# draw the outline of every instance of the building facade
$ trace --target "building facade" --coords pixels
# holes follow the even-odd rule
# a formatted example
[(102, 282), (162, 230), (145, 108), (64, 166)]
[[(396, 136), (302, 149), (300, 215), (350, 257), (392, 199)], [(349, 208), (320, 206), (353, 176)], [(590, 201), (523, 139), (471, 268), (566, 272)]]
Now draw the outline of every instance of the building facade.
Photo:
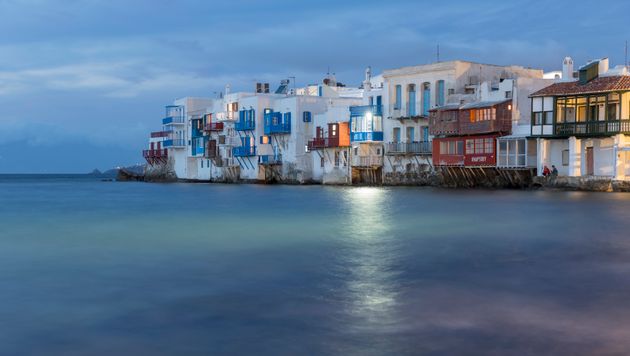
[(559, 175), (573, 177), (587, 176), (608, 178), (621, 180), (630, 178), (630, 76), (625, 66), (610, 69), (608, 59), (604, 58), (589, 63), (579, 69), (576, 80), (572, 74), (571, 79), (545, 87), (531, 95), (531, 136), (537, 138), (538, 150), (538, 171), (541, 175), (545, 167), (556, 167)]

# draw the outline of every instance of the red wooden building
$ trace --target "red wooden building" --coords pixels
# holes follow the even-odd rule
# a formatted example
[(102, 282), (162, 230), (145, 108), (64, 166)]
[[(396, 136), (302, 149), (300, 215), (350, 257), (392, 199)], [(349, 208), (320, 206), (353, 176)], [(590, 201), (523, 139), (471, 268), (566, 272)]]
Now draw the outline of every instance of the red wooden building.
[(496, 139), (501, 136), (510, 134), (512, 122), (512, 99), (495, 102), (480, 102), (468, 104), (461, 106), (447, 106), (430, 111), (430, 134), (437, 136), (433, 141), (433, 165), (438, 166), (460, 166), (467, 167), (496, 166)]

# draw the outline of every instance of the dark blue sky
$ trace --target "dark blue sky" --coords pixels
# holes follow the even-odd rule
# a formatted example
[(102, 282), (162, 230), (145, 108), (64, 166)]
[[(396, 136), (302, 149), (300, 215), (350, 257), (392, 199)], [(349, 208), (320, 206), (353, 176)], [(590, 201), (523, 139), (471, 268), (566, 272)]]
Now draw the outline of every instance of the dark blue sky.
[(384, 69), (434, 61), (436, 44), (440, 43), (442, 60), (461, 59), (500, 64), (517, 64), (550, 70), (559, 69), (562, 58), (570, 54), (578, 65), (591, 58), (609, 56), (613, 65), (622, 64), (624, 57), (624, 41), (630, 38), (630, 1), (609, 1), (597, 6), (585, 1), (335, 1), (321, 0), (313, 2), (290, 1), (116, 0), (0, 0), (0, 102), (2, 109), (0, 132), (0, 172), (83, 172), (142, 162), (141, 153), (150, 131), (158, 129), (164, 106), (176, 98), (186, 96), (212, 96), (228, 82), (235, 89), (251, 89), (255, 81), (268, 81), (275, 85), (283, 78), (295, 75), (298, 85), (319, 82), (329, 66), (343, 83), (359, 84), (364, 68), (370, 65), (378, 72)]

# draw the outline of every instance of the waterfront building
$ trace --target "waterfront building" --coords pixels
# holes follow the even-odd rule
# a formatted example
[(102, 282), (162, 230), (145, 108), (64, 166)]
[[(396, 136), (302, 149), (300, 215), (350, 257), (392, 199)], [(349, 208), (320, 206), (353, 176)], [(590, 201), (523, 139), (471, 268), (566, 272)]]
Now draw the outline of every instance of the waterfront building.
[[(348, 112), (349, 107), (361, 102), (362, 89), (346, 87), (336, 81), (333, 75), (328, 75), (321, 84), (290, 90), (288, 81), (283, 81), (275, 93), (270, 93), (268, 83), (258, 83), (255, 92), (241, 92), (231, 93), (229, 87), (216, 99), (189, 98), (178, 100), (167, 108), (167, 117), (162, 121), (165, 128), (164, 138), (152, 138), (150, 149), (143, 153), (151, 164), (158, 163), (173, 171), (178, 179), (210, 181), (271, 181), (305, 183), (313, 180), (313, 157), (307, 146), (314, 134), (313, 117), (320, 116), (333, 108)], [(162, 157), (161, 148), (167, 148), (164, 158), (156, 159)]]
[(477, 167), (511, 169), (520, 169), (535, 168), (536, 146), (534, 142), (527, 139), (529, 125), (530, 109), (527, 95), (551, 83), (551, 79), (543, 79), (543, 71), (515, 66), (495, 66), (465, 62), (457, 64), (465, 68), (459, 76), (460, 84), (447, 94), (447, 99), (443, 105), (430, 110), (429, 131), (434, 136), (432, 162), (435, 167), (446, 168), (470, 168)]
[[(560, 175), (569, 177), (592, 176), (621, 180), (630, 178), (630, 77), (627, 66), (609, 67), (609, 60), (606, 58), (592, 61), (579, 68), (576, 76), (572, 75), (561, 82), (550, 85), (536, 92), (531, 95), (531, 136), (538, 139), (538, 173), (542, 174), (543, 168), (555, 165)], [(572, 67), (566, 70), (572, 74)]]

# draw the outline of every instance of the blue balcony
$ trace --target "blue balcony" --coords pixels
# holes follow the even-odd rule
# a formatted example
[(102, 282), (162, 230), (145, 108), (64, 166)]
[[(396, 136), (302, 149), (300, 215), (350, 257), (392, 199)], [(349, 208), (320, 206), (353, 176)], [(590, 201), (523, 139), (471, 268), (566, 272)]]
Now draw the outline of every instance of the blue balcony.
[(290, 112), (282, 114), (281, 112), (266, 111), (264, 115), (264, 131), (265, 135), (280, 134), (290, 134), (291, 130), (291, 114)]
[(357, 142), (378, 141), (383, 141), (383, 132), (381, 131), (372, 131), (370, 132), (352, 132), (351, 135), (351, 142)]
[(167, 139), (169, 140), (165, 140), (162, 142), (162, 146), (166, 148), (170, 147), (172, 148), (185, 147), (186, 145), (186, 143), (184, 139)]
[(184, 118), (180, 116), (170, 116), (162, 119), (163, 126), (164, 125), (169, 125), (180, 124), (184, 124)]
[(235, 125), (235, 130), (240, 131), (251, 131), (255, 129), (255, 110), (251, 109), (252, 110), (243, 110), (239, 111), (239, 118)]
[(358, 116), (364, 116), (369, 113), (373, 116), (381, 116), (382, 118), (382, 105), (365, 105), (361, 106), (354, 106), (350, 107), (350, 111), (351, 117)]
[(236, 157), (247, 157), (256, 156), (256, 146), (241, 146), (237, 147), (233, 147), (233, 156)]
[(381, 142), (383, 141), (382, 116), (382, 105), (366, 105), (364, 106), (356, 106), (350, 107), (350, 138), (351, 142), (368, 142), (372, 141)]
[(282, 155), (280, 154), (275, 154), (273, 155), (264, 155), (259, 157), (259, 163), (262, 165), (281, 165), (282, 163)]

